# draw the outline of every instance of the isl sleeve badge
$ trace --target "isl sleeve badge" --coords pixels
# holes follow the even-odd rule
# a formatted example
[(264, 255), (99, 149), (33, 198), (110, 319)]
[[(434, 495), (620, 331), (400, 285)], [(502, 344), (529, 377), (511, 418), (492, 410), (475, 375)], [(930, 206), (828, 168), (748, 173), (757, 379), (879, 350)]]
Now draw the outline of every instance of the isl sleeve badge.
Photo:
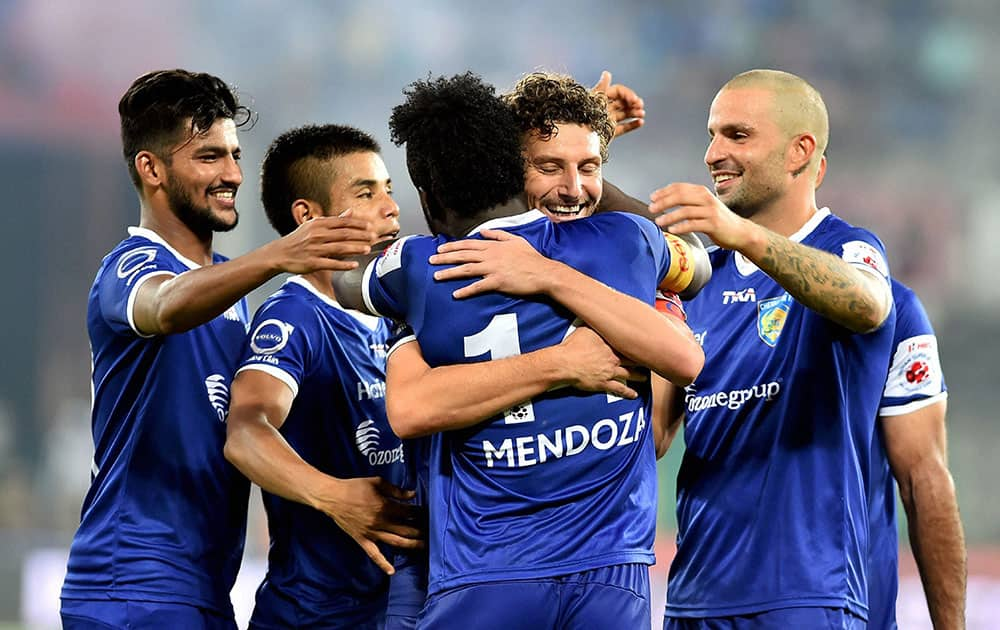
[(775, 346), (784, 325), (793, 300), (789, 294), (785, 294), (779, 297), (762, 300), (758, 302), (758, 314), (757, 323), (758, 335), (770, 348)]

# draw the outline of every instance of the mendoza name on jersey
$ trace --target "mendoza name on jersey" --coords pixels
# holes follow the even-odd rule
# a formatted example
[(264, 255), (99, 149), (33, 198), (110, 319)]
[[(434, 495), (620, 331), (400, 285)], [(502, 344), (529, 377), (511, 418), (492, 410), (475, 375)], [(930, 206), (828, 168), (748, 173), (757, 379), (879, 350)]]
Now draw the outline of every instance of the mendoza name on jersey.
[(490, 440), (482, 440), (483, 453), (487, 467), (492, 468), (499, 463), (511, 468), (528, 467), (544, 463), (549, 460), (578, 455), (590, 447), (603, 451), (632, 444), (639, 440), (647, 424), (642, 407), (637, 410), (619, 415), (617, 419), (607, 418), (601, 419), (590, 426), (579, 424), (557, 429), (549, 434), (542, 433), (503, 439), (498, 445)]

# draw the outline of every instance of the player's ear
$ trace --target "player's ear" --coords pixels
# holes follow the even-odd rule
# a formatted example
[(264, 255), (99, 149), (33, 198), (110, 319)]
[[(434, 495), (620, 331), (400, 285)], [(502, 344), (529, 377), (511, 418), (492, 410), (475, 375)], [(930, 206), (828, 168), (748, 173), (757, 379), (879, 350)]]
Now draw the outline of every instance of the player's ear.
[(297, 226), (316, 217), (323, 216), (323, 212), (319, 205), (312, 201), (303, 199), (297, 199), (292, 203), (291, 210), (291, 214)]
[(827, 165), (827, 159), (824, 154), (820, 159), (819, 169), (818, 170), (815, 185), (815, 189), (817, 189), (821, 186), (824, 179)]
[(134, 159), (134, 165), (141, 181), (146, 185), (151, 187), (155, 187), (162, 184), (166, 166), (158, 156), (151, 152), (144, 150), (137, 153)]
[(792, 173), (796, 175), (803, 172), (814, 156), (817, 147), (815, 135), (809, 133), (804, 133), (794, 138), (790, 144), (787, 157), (788, 161), (788, 170)]

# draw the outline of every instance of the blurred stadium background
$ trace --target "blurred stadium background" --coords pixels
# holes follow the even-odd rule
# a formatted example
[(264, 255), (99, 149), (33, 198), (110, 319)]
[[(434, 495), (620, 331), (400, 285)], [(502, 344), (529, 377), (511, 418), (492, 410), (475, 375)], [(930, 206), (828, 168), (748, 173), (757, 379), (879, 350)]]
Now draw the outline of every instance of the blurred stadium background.
[[(872, 229), (886, 241), (894, 274), (914, 287), (925, 302), (937, 328), (950, 396), (950, 455), (969, 545), (969, 628), (1000, 627), (1000, 503), (996, 498), (1000, 425), (997, 421), (1000, 291), (995, 270), (1000, 264), (996, 132), (1000, 7), (994, 0), (846, 0), (779, 0), (577, 1), (571, 5), (444, 0), (432, 2), (281, 2), (277, 0), (141, 1), (0, 0), (0, 186), (5, 200), (0, 219), (0, 265), (8, 271), (2, 296), (4, 347), (0, 370), (0, 628), (53, 628), (65, 556), (88, 482), (92, 446), (89, 434), (89, 357), (85, 326), (86, 294), (100, 259), (138, 219), (137, 203), (120, 156), (116, 103), (133, 78), (153, 68), (179, 67), (215, 73), (234, 85), (261, 116), (254, 130), (243, 134), (245, 182), (239, 195), (242, 226), (217, 242), (219, 251), (235, 256), (273, 237), (259, 206), (256, 172), (266, 146), (279, 131), (308, 122), (342, 122), (371, 131), (382, 143), (401, 207), (405, 232), (425, 230), (400, 151), (389, 142), (386, 122), (405, 85), (416, 78), (472, 69), (505, 90), (525, 71), (541, 68), (568, 72), (591, 85), (605, 68), (646, 98), (647, 126), (615, 142), (606, 176), (638, 197), (674, 180), (708, 183), (703, 159), (707, 108), (717, 88), (731, 75), (751, 67), (775, 67), (801, 74), (822, 90), (831, 112), (830, 169), (818, 200), (852, 222)], [(237, 607), (249, 607), (267, 543), (259, 507), (254, 509)], [(901, 628), (930, 628), (912, 561), (905, 559), (899, 607)], [(660, 567), (665, 567), (672, 552), (672, 497), (679, 448), (662, 465)], [(276, 284), (252, 295), (252, 307)]]

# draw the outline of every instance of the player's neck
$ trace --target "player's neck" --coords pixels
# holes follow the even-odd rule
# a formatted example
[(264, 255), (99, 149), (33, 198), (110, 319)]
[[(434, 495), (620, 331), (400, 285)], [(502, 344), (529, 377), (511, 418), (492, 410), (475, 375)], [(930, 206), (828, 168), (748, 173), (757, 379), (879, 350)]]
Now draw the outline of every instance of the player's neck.
[(814, 195), (787, 195), (755, 214), (752, 218), (754, 222), (782, 236), (788, 237), (799, 231), (817, 211), (817, 208)]
[(448, 229), (446, 233), (456, 238), (461, 238), (478, 226), (492, 219), (517, 215), (529, 210), (522, 195), (517, 195), (506, 202), (495, 206), (471, 216), (458, 216), (451, 214), (448, 221)]
[(141, 210), (140, 227), (153, 231), (169, 244), (174, 249), (188, 259), (202, 265), (213, 264), (212, 247), (213, 233), (201, 234), (195, 232), (168, 209), (160, 209), (154, 208), (146, 202), (142, 203)]
[(338, 301), (332, 282), (333, 278), (333, 272), (326, 270), (321, 270), (306, 274), (301, 276), (321, 294), (335, 301)]

